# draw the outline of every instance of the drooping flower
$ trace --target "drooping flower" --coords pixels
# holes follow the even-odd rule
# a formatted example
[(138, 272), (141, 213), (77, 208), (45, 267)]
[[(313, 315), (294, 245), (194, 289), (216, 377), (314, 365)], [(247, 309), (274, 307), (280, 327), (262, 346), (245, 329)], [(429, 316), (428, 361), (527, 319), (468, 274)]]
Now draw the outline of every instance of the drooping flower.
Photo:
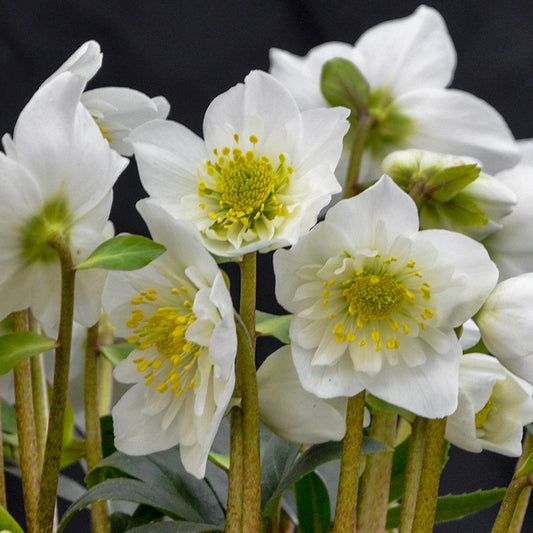
[(502, 228), (501, 218), (509, 214), (516, 203), (516, 195), (497, 179), (481, 171), (481, 167), (477, 162), (467, 161), (454, 155), (431, 152), (424, 150), (411, 149), (392, 152), (382, 161), (382, 170), (415, 199), (419, 208), (421, 229), (446, 229), (463, 233), (479, 241)]
[(491, 354), (498, 358), (502, 365), (521, 378), (533, 384), (533, 273), (528, 273), (509, 278), (499, 283), (490, 294), (474, 319), (480, 330), (483, 342)]
[(129, 138), (133, 145), (142, 183), (150, 196), (175, 217), (191, 219), (200, 232), (209, 251), (221, 256), (240, 256), (251, 251), (271, 249), (293, 243), (314, 224), (320, 210), (340, 188), (333, 174), (342, 149), (342, 139), (348, 128), (347, 110), (343, 108), (313, 110), (301, 113), (289, 92), (277, 81), (266, 73), (254, 70), (246, 78), (244, 84), (239, 84), (216, 98), (207, 109), (204, 121), (204, 141), (180, 124), (169, 121), (152, 121), (134, 130)]
[[(75, 265), (83, 261), (104, 239), (103, 235), (111, 207), (113, 184), (128, 162), (111, 150), (88, 112), (78, 101), (85, 83), (82, 77), (68, 73), (63, 73), (39, 89), (21, 113), (16, 124), (13, 137), (4, 136), (6, 155), (0, 152), (0, 209), (2, 216), (0, 223), (0, 239), (2, 246), (0, 257), (0, 319), (12, 312), (31, 307), (33, 314), (42, 324), (52, 327), (59, 321), (60, 297), (60, 267), (57, 253), (48, 242), (52, 235), (59, 235), (68, 245)], [(98, 269), (80, 271), (76, 277), (74, 318), (82, 325), (91, 326), (100, 318), (101, 294), (106, 273)]]
[(289, 250), (278, 250), (274, 255), (277, 300), (294, 315), (290, 330), (293, 360), (304, 388), (323, 398), (354, 395), (365, 389), (377, 397), (426, 417), (443, 417), (454, 411), (457, 400), (458, 368), (462, 350), (454, 330), (475, 313), (496, 283), (498, 272), (482, 245), (464, 235), (444, 230), (418, 231), (417, 206), (388, 176), (384, 176), (378, 183), (354, 198), (342, 201), (328, 211), (326, 218)]
[[(378, 176), (381, 161), (386, 154), (394, 150), (411, 147), (475, 157), (483, 161), (485, 170), (491, 174), (517, 163), (519, 155), (513, 136), (500, 114), (485, 102), (466, 92), (446, 88), (452, 80), (456, 62), (456, 54), (444, 21), (438, 11), (426, 6), (420, 6), (413, 14), (402, 19), (388, 21), (377, 25), (364, 33), (353, 46), (337, 42), (326, 43), (313, 49), (303, 58), (278, 49), (271, 50), (271, 73), (288, 87), (303, 110), (328, 105), (321, 92), (320, 83), (322, 68), (327, 61), (338, 57), (347, 59), (356, 65), (370, 86), (369, 111), (374, 117), (374, 123), (369, 135), (361, 176), (363, 181), (373, 180)], [(339, 167), (338, 177), (343, 184), (347, 176), (339, 173), (347, 169), (348, 150)]]
[(118, 335), (128, 339), (137, 348), (115, 368), (114, 376), (119, 382), (134, 383), (112, 410), (116, 448), (130, 455), (146, 454), (166, 449), (179, 444), (182, 461), (187, 471), (199, 478), (204, 476), (209, 450), (233, 392), (235, 379), (234, 368), (237, 343), (231, 298), (216, 263), (202, 245), (199, 237), (189, 221), (177, 221), (149, 201), (140, 201), (138, 208), (149, 228), (153, 238), (166, 246), (167, 252), (144, 268), (131, 273), (113, 272), (108, 277), (104, 299), (104, 308)]
[(533, 422), (533, 387), (510, 373), (493, 357), (484, 354), (472, 353), (462, 357), (459, 374), (459, 398), (457, 410), (448, 417), (445, 436), (452, 444), (471, 452), (480, 452), (485, 449), (508, 456), (521, 456), (522, 449), (523, 425)]
[[(81, 102), (89, 111), (112, 148), (122, 155), (129, 156), (133, 155), (132, 145), (126, 139), (132, 129), (150, 120), (157, 119), (165, 119), (168, 115), (170, 108), (168, 101), (162, 96), (151, 98), (136, 90), (123, 87), (106, 87), (85, 91), (81, 97)], [(43, 85), (49, 82), (63, 72), (70, 72), (78, 74), (85, 78), (86, 83), (90, 81), (100, 68), (102, 61), (102, 55), (99, 44), (94, 41), (87, 41), (53, 74), (45, 81)]]

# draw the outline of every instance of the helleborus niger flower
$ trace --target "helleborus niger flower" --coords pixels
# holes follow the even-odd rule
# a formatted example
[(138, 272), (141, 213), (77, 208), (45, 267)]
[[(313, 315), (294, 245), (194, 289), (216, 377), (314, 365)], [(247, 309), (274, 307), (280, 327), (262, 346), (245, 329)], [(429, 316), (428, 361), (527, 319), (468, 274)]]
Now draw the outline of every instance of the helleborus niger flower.
[(523, 426), (533, 421), (533, 387), (510, 373), (493, 357), (484, 354), (472, 353), (462, 357), (459, 374), (459, 395), (458, 408), (447, 420), (445, 437), (454, 445), (471, 452), (480, 452), (485, 449), (508, 456), (521, 456), (522, 449)]
[(382, 171), (388, 175), (406, 192), (414, 198), (419, 208), (420, 222), (421, 229), (446, 229), (459, 232), (479, 240), (503, 227), (498, 220), (510, 213), (516, 202), (516, 195), (497, 179), (482, 172), (480, 166), (474, 162), (467, 162), (457, 156), (413, 149), (392, 152), (382, 161)]
[(269, 356), (262, 364), (257, 373), (258, 392), (260, 419), (278, 435), (288, 441), (309, 444), (314, 444), (329, 441), (340, 441), (344, 436), (346, 425), (346, 416), (347, 398), (334, 398), (327, 400), (322, 399), (303, 389), (292, 360), (290, 346), (284, 346)]
[[(6, 135), (3, 140), (7, 155), (0, 153), (0, 213), (0, 241), (2, 245), (0, 256), (0, 319), (12, 312), (31, 307), (33, 314), (42, 324), (52, 327), (59, 321), (61, 284), (58, 254), (49, 244), (50, 236), (59, 235), (68, 245), (75, 265), (85, 260), (94, 249), (104, 241), (104, 233), (112, 202), (112, 187), (128, 161), (111, 150), (88, 112), (78, 101), (85, 83), (82, 77), (68, 73), (63, 73), (39, 89), (21, 113), (16, 124), (13, 137)], [(99, 269), (80, 271), (76, 277), (74, 319), (82, 325), (91, 326), (100, 318), (101, 294), (106, 273)]]
[[(122, 155), (129, 156), (133, 155), (133, 148), (126, 138), (132, 129), (150, 120), (158, 118), (163, 119), (167, 117), (170, 109), (168, 101), (162, 96), (151, 98), (136, 90), (123, 87), (106, 87), (85, 91), (81, 97), (82, 104), (87, 108), (98, 125), (103, 135), (108, 141), (111, 147)], [(102, 63), (102, 55), (99, 44), (94, 41), (87, 41), (53, 74), (43, 83), (45, 84), (63, 72), (70, 72), (78, 74), (85, 78), (88, 83), (99, 69)]]
[[(447, 153), (453, 153), (475, 157), (484, 162), (485, 171), (492, 173), (509, 167), (518, 162), (518, 150), (510, 131), (500, 114), (485, 102), (466, 92), (447, 88), (453, 77), (456, 61), (456, 54), (444, 21), (437, 11), (427, 6), (420, 6), (414, 13), (406, 18), (384, 22), (365, 32), (353, 46), (338, 42), (325, 43), (313, 49), (303, 58), (278, 49), (271, 50), (271, 71), (292, 93), (303, 110), (328, 105), (321, 91), (321, 75), (324, 64), (335, 57), (350, 60), (360, 71), (369, 84), (368, 111), (375, 118), (367, 142), (367, 149), (362, 167), (362, 180), (376, 179), (382, 158), (395, 149), (413, 147)], [(338, 170), (344, 169), (349, 155), (348, 150)], [(339, 179), (343, 184), (346, 176), (339, 173)], [(352, 121), (357, 122), (356, 117), (351, 117)]]
[(232, 303), (221, 272), (189, 222), (176, 220), (150, 202), (140, 201), (138, 207), (154, 239), (166, 246), (167, 252), (142, 269), (131, 273), (111, 272), (106, 283), (104, 309), (118, 334), (137, 347), (114, 371), (114, 377), (121, 382), (134, 384), (112, 409), (116, 449), (131, 455), (142, 455), (166, 449), (179, 444), (182, 461), (187, 471), (199, 478), (203, 477), (210, 448), (221, 420), (232, 395), (235, 381), (234, 366), (237, 344)]
[(333, 173), (342, 149), (342, 139), (348, 128), (348, 110), (343, 108), (313, 110), (301, 113), (289, 92), (271, 76), (259, 71), (253, 71), (239, 84), (216, 98), (207, 109), (204, 121), (204, 141), (183, 126), (170, 121), (152, 121), (134, 130), (129, 138), (133, 145), (142, 183), (150, 196), (175, 217), (190, 219), (200, 231), (209, 250), (219, 256), (236, 257), (252, 251), (271, 249), (293, 243), (315, 223), (320, 209), (328, 204), (332, 194), (341, 191)]
[(352, 396), (365, 389), (377, 397), (428, 418), (444, 417), (456, 409), (458, 370), (462, 350), (454, 330), (476, 312), (496, 283), (498, 272), (483, 246), (466, 236), (444, 230), (418, 231), (417, 205), (387, 176), (383, 176), (378, 183), (356, 197), (342, 201), (328, 211), (326, 218), (289, 250), (278, 250), (274, 255), (277, 300), (294, 315), (290, 329), (293, 360), (303, 387), (321, 398)]
[(496, 357), (505, 367), (518, 376), (533, 384), (533, 273), (528, 273), (506, 279), (498, 284), (491, 293), (484, 304), (474, 318), (481, 332), (482, 339), (489, 352)]

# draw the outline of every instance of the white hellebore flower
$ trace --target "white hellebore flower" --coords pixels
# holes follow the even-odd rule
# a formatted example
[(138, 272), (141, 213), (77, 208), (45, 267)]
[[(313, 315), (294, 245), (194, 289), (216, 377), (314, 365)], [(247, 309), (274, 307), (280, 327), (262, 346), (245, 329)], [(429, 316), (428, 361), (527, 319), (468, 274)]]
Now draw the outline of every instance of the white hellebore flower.
[(523, 425), (533, 422), (533, 388), (503, 368), (496, 358), (483, 354), (473, 353), (464, 355), (461, 361), (459, 376), (459, 397), (458, 408), (447, 420), (445, 437), (454, 445), (471, 452), (480, 452), (484, 449), (509, 456), (521, 456), (522, 449)]
[[(39, 89), (20, 114), (15, 127), (13, 139), (6, 134), (2, 139), (8, 156), (0, 152), (0, 211), (2, 215), (0, 222), (0, 319), (12, 312), (31, 307), (35, 317), (45, 326), (54, 326), (59, 320), (61, 286), (58, 254), (48, 243), (51, 236), (58, 234), (68, 245), (75, 265), (85, 260), (94, 249), (104, 241), (104, 233), (112, 202), (112, 187), (128, 161), (111, 150), (88, 112), (78, 101), (85, 82), (80, 76), (64, 72)], [(101, 308), (101, 294), (106, 273), (97, 268), (78, 272), (76, 276), (74, 317), (81, 325), (90, 326), (99, 320)]]
[(505, 367), (518, 376), (533, 384), (533, 273), (527, 273), (515, 277), (509, 278), (498, 284), (491, 293), (484, 304), (474, 318), (481, 332), (481, 337), (485, 345), (491, 354), (498, 358)]
[[(321, 92), (320, 85), (323, 64), (334, 58), (345, 58), (355, 64), (366, 79), (370, 87), (369, 110), (375, 120), (369, 135), (369, 145), (362, 167), (362, 177), (364, 181), (376, 179), (381, 161), (386, 154), (396, 149), (413, 147), (440, 152), (460, 154), (475, 157), (482, 161), (487, 172), (492, 173), (511, 166), (519, 160), (519, 153), (510, 130), (499, 113), (484, 101), (466, 92), (447, 88), (453, 77), (456, 61), (456, 54), (444, 21), (437, 10), (421, 5), (413, 14), (405, 18), (381, 23), (365, 32), (354, 45), (338, 42), (325, 43), (313, 49), (303, 58), (278, 49), (271, 50), (271, 73), (288, 87), (302, 109), (309, 109), (328, 105)], [(338, 169), (346, 167), (347, 156)]]
[[(126, 138), (134, 128), (150, 120), (167, 118), (171, 106), (163, 96), (151, 98), (139, 91), (123, 87), (106, 87), (85, 91), (81, 97), (82, 104), (87, 108), (98, 125), (103, 135), (109, 142), (111, 147), (122, 155), (129, 156), (133, 155), (133, 148)], [(86, 84), (96, 74), (102, 63), (102, 55), (99, 44), (94, 41), (87, 41), (53, 74), (43, 83), (45, 84), (63, 72), (70, 72), (78, 74), (85, 78)]]
[(458, 368), (462, 350), (454, 330), (475, 313), (496, 283), (498, 272), (482, 245), (466, 236), (444, 230), (418, 231), (418, 217), (416, 205), (388, 176), (384, 176), (378, 183), (356, 197), (342, 201), (328, 211), (326, 218), (289, 250), (278, 250), (274, 255), (277, 299), (284, 307), (294, 313), (290, 330), (294, 363), (304, 388), (320, 397), (352, 396), (365, 389), (379, 398), (429, 418), (443, 417), (454, 412), (457, 402)]
[(342, 139), (348, 128), (348, 110), (343, 108), (314, 110), (301, 113), (289, 92), (271, 76), (259, 71), (253, 71), (239, 84), (216, 98), (207, 109), (204, 121), (204, 140), (183, 126), (170, 121), (152, 121), (136, 129), (129, 137), (133, 145), (142, 183), (150, 196), (175, 217), (191, 219), (200, 231), (209, 250), (220, 256), (237, 257), (252, 251), (271, 249), (293, 243), (315, 223), (320, 209), (328, 204), (332, 194), (341, 191), (333, 173), (342, 149)]
[(284, 346), (268, 356), (257, 371), (258, 394), (260, 418), (266, 424), (278, 435), (288, 441), (309, 444), (314, 444), (329, 441), (340, 441), (344, 436), (346, 425), (346, 418), (347, 398), (335, 398), (324, 400), (303, 389), (292, 360), (290, 346)]
[(237, 344), (232, 302), (221, 272), (188, 221), (177, 221), (148, 201), (140, 201), (138, 207), (154, 239), (166, 246), (167, 252), (142, 269), (131, 273), (113, 272), (108, 276), (104, 301), (104, 309), (119, 336), (126, 338), (137, 347), (113, 372), (118, 381), (135, 384), (118, 402), (112, 411), (116, 449), (131, 455), (141, 455), (167, 449), (179, 444), (182, 461), (187, 471), (199, 478), (204, 477), (209, 450), (233, 392), (235, 380), (234, 368)]

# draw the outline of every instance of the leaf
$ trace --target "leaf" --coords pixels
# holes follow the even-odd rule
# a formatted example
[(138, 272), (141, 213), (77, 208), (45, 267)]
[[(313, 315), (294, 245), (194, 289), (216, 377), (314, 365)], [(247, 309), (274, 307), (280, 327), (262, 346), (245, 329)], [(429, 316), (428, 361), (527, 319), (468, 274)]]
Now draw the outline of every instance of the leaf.
[(410, 436), (395, 447), (391, 476), (391, 481), (389, 491), (389, 502), (395, 501), (401, 498), (405, 481), (405, 469), (406, 467), (410, 441)]
[(327, 533), (330, 526), (330, 519), (331, 511), (328, 491), (320, 476), (316, 472), (311, 472), (293, 484), (296, 498), (298, 515), (299, 527), (298, 531), (302, 533)]
[(110, 270), (136, 270), (145, 266), (158, 257), (167, 249), (164, 246), (145, 237), (137, 235), (120, 235), (106, 241), (96, 248), (88, 259), (76, 266), (76, 270), (95, 268), (102, 268)]
[(529, 476), (532, 472), (533, 474), (533, 452), (531, 452), (523, 463), (520, 467), (516, 472), (513, 479), (517, 479), (524, 476)]
[(211, 462), (220, 468), (229, 473), (230, 465), (230, 456), (228, 455), (219, 454), (214, 452), (209, 452), (208, 458)]
[(387, 413), (396, 414), (400, 416), (406, 420), (412, 423), (415, 419), (415, 415), (409, 411), (384, 401), (370, 394), (367, 394), (366, 401), (367, 405), (372, 409), (377, 409)]
[(449, 219), (453, 222), (463, 225), (480, 226), (488, 223), (488, 219), (480, 207), (472, 200), (462, 193), (458, 193), (449, 201), (445, 203), (435, 202), (435, 207), (439, 214)]
[(208, 524), (187, 522), (176, 521), (170, 522), (152, 523), (130, 529), (128, 529), (128, 533), (206, 533), (223, 532), (224, 530)]
[(430, 197), (439, 202), (449, 202), (454, 196), (468, 185), (477, 179), (481, 171), (480, 167), (475, 164), (465, 164), (446, 168), (435, 174), (426, 182), (425, 188), (431, 191)]
[(11, 515), (7, 510), (0, 505), (0, 531), (6, 531), (10, 533), (25, 533), (21, 527), (15, 519)]
[(117, 451), (114, 445), (114, 438), (113, 421), (111, 415), (106, 415), (100, 418), (100, 429), (101, 433), (102, 447), (103, 457), (106, 458), (112, 454)]
[(260, 333), (261, 335), (272, 336), (286, 344), (290, 344), (289, 329), (292, 318), (292, 315), (283, 315), (279, 316), (256, 310), (256, 331)]
[[(438, 498), (437, 505), (435, 523), (439, 523), (443, 522), (456, 520), (483, 510), (502, 500), (506, 492), (506, 488), (496, 488), (490, 490), (482, 491), (482, 490), (467, 494), (442, 496)], [(389, 509), (387, 516), (387, 520), (386, 529), (394, 529), (399, 527), (400, 519), (401, 506), (397, 506)]]
[(127, 343), (119, 343), (121, 344), (105, 345), (100, 345), (99, 348), (100, 351), (113, 366), (117, 366), (122, 360), (126, 359), (129, 354), (135, 349), (135, 345)]
[(333, 106), (343, 106), (349, 108), (357, 115), (367, 110), (369, 98), (369, 86), (367, 81), (356, 66), (348, 60), (343, 58), (335, 58), (328, 61), (323, 65), (321, 77), (321, 91), (327, 101)]
[(1, 412), (2, 432), (7, 433), (11, 433), (15, 434), (17, 432), (16, 417), (16, 412), (15, 407), (11, 405), (2, 398), (1, 399), (2, 404), (1, 407)]
[(17, 363), (27, 357), (31, 357), (52, 349), (56, 347), (56, 341), (47, 337), (28, 332), (23, 332), (19, 333), (10, 333), (0, 337), (0, 375), (4, 375), (17, 365)]

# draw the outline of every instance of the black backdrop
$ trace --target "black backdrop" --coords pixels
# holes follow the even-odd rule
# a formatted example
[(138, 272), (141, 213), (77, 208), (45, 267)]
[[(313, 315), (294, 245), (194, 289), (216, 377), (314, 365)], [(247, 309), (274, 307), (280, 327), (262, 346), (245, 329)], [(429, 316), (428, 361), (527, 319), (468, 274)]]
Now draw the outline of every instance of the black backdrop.
[[(353, 43), (361, 32), (381, 21), (408, 15), (418, 6), (417, 1), (351, 0), (291, 0), (186, 1), (98, 0), (0, 0), (0, 133), (11, 132), (19, 112), (41, 83), (85, 40), (94, 39), (100, 42), (104, 55), (103, 67), (89, 87), (117, 85), (138, 89), (152, 96), (163, 95), (171, 102), (170, 118), (200, 133), (204, 111), (214, 97), (243, 79), (251, 69), (268, 70), (268, 49), (275, 46), (301, 55), (324, 41), (337, 40)], [(453, 87), (469, 91), (486, 100), (502, 113), (517, 138), (533, 137), (533, 10), (527, 1), (494, 2), (459, 0), (427, 1), (444, 16), (457, 50), (458, 62)], [(441, 483), (441, 493), (467, 491), (507, 484), (511, 477), (514, 460), (488, 453), (468, 454), (454, 449)], [(138, 180), (133, 161), (116, 185), (112, 218), (118, 232), (146, 233), (145, 227), (134, 207), (135, 201), (145, 195)], [(455, 524), (436, 526), (436, 532), (489, 532), (496, 508)], [(260, 263), (259, 281), (262, 310), (279, 312), (272, 293), (270, 259), (267, 254)], [(12, 512), (20, 517), (20, 495), (11, 482), (9, 498)], [(87, 515), (82, 515), (66, 529), (88, 531)], [(272, 350), (272, 344), (263, 343), (260, 347), (262, 358)], [(533, 530), (532, 519), (523, 531)]]

